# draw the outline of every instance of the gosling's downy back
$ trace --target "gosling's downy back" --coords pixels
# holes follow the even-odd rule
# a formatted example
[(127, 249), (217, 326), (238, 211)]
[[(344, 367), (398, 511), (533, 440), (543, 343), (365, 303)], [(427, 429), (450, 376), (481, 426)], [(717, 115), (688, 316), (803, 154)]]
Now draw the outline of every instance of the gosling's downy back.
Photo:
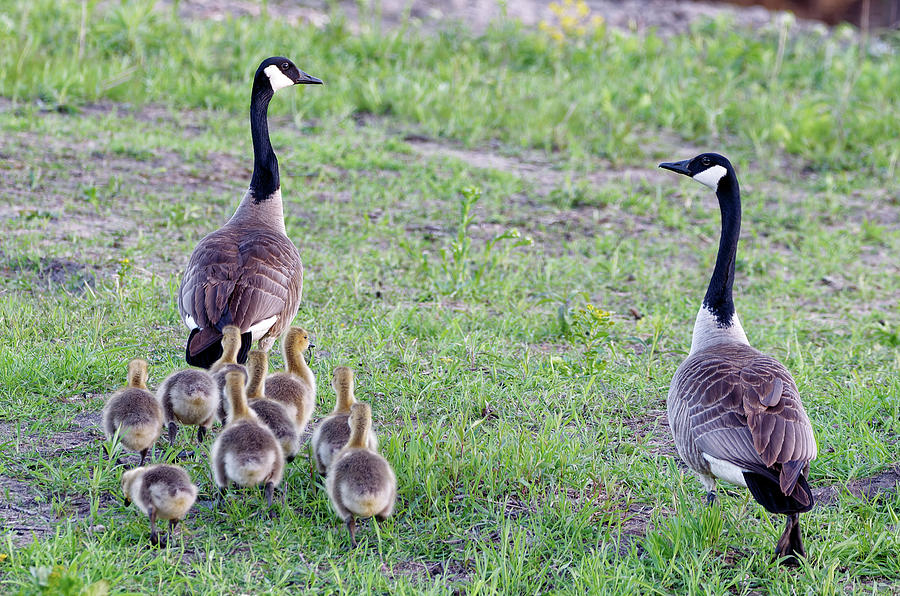
[(107, 439), (111, 439), (118, 432), (123, 445), (129, 449), (142, 453), (142, 463), (149, 449), (160, 435), (162, 427), (163, 415), (161, 407), (153, 394), (145, 388), (148, 375), (148, 365), (145, 360), (135, 359), (128, 364), (128, 386), (118, 391), (111, 396), (105, 405), (102, 418), (102, 426)]
[(333, 507), (337, 514), (348, 523), (352, 539), (355, 543), (353, 517), (376, 517), (383, 519), (391, 515), (395, 504), (397, 484), (394, 472), (387, 460), (379, 454), (365, 446), (366, 438), (371, 426), (371, 410), (368, 404), (357, 403), (351, 409), (350, 419), (351, 437), (347, 444), (337, 455), (328, 470), (326, 485)]

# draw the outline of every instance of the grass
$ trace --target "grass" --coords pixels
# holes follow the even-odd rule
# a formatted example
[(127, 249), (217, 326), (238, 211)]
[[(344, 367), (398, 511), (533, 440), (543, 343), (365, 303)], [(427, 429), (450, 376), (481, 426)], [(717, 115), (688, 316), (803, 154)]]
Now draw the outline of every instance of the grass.
[(652, 32), (642, 37), (600, 28), (558, 42), (544, 33), (527, 31), (514, 24), (499, 25), (478, 38), (451, 28), (434, 37), (406, 28), (389, 33), (370, 27), (355, 36), (338, 17), (322, 31), (272, 19), (261, 28), (251, 19), (229, 19), (220, 23), (181, 21), (168, 12), (153, 12), (152, 2), (138, 1), (102, 9), (95, 3), (66, 2), (11, 0), (12, 8), (0, 23), (0, 90), (12, 99), (37, 97), (70, 110), (82, 101), (105, 98), (136, 103), (163, 102), (175, 105), (240, 110), (246, 103), (246, 77), (261, 56), (276, 50), (302, 59), (302, 67), (325, 77), (330, 92), (296, 94), (276, 110), (319, 118), (344, 118), (355, 113), (387, 114), (420, 126), (429, 134), (476, 143), (498, 139), (514, 147), (562, 148), (578, 161), (597, 154), (626, 164), (645, 157), (644, 141), (660, 131), (676, 131), (690, 139), (717, 144), (732, 139), (744, 150), (766, 156), (775, 148), (803, 157), (817, 167), (869, 168), (891, 179), (900, 156), (900, 143), (883, 132), (900, 127), (900, 106), (893, 90), (900, 87), (900, 68), (892, 53), (869, 52), (847, 35), (794, 34), (788, 21), (758, 36), (744, 35), (723, 22), (708, 22), (689, 35), (663, 39)]
[[(560, 45), (544, 34), (501, 23), (477, 38), (460, 30), (350, 33), (340, 22), (323, 31), (291, 28), (277, 20), (182, 21), (138, 3), (102, 8), (89, 2), (82, 36), (79, 3), (15, 2), (0, 22), (0, 111), (3, 241), (0, 268), (0, 491), (27, 513), (1, 509), (12, 525), (37, 527), (32, 543), (10, 530), (0, 535), (0, 586), (12, 593), (192, 592), (501, 593), (782, 593), (891, 592), (900, 586), (897, 490), (871, 500), (848, 488), (897, 464), (900, 426), (900, 278), (896, 170), (897, 62), (834, 36), (746, 32), (716, 21), (669, 39), (604, 31)], [(317, 347), (311, 365), (320, 382), (317, 415), (329, 411), (334, 397), (327, 382), (335, 365), (357, 369), (359, 398), (372, 403), (383, 452), (397, 471), (400, 498), (394, 519), (360, 527), (361, 547), (354, 551), (303, 456), (292, 464), (283, 486), (286, 504), (274, 523), (259, 515), (264, 499), (255, 491), (232, 495), (223, 511), (208, 506), (213, 484), (204, 458), (181, 460), (202, 490), (182, 537), (164, 551), (148, 547), (146, 519), (120, 503), (117, 467), (100, 457), (96, 416), (106, 396), (122, 384), (128, 358), (148, 357), (153, 385), (182, 364), (184, 333), (172, 297), (196, 240), (229, 217), (250, 173), (246, 77), (261, 56), (281, 51), (329, 83), (323, 88), (285, 90), (273, 102), (272, 140), (281, 161), (288, 230), (305, 259), (305, 293), (297, 323), (311, 330)], [(678, 465), (663, 416), (669, 379), (688, 348), (691, 325), (714, 259), (718, 222), (713, 198), (703, 188), (654, 170), (656, 157), (683, 159), (695, 144), (722, 148), (736, 161), (746, 199), (735, 301), (754, 345), (780, 358), (795, 374), (820, 445), (810, 483), (837, 487), (834, 498), (802, 517), (811, 560), (794, 574), (768, 561), (783, 520), (768, 515), (741, 490), (706, 509), (699, 484)], [(482, 168), (486, 142), (519, 168)], [(181, 433), (176, 449), (157, 448), (157, 459), (173, 462), (191, 433)], [(446, 151), (426, 156), (415, 139), (427, 135)], [(815, 116), (822, 104), (841, 120)]]

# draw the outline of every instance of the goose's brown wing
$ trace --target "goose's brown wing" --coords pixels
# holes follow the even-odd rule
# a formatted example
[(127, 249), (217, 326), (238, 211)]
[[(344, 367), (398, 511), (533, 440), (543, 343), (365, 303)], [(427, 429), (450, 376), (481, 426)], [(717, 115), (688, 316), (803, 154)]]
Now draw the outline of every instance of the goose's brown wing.
[(678, 392), (686, 401), (691, 436), (695, 444), (703, 453), (750, 470), (775, 474), (784, 493), (791, 494), (806, 464), (817, 456), (817, 449), (810, 422), (802, 405), (796, 385), (787, 369), (776, 360), (744, 345), (720, 346), (693, 355), (686, 360), (678, 377)]
[(255, 324), (274, 316), (290, 321), (296, 313), (302, 289), (302, 265), (298, 251), (291, 241), (284, 235), (264, 230), (248, 232), (223, 228), (206, 236), (195, 249), (185, 272), (179, 294), (179, 309), (184, 320), (190, 317), (198, 328), (209, 331), (206, 336), (192, 343), (189, 349), (193, 353), (199, 352), (220, 337), (219, 331), (226, 325), (233, 324), (245, 331)]

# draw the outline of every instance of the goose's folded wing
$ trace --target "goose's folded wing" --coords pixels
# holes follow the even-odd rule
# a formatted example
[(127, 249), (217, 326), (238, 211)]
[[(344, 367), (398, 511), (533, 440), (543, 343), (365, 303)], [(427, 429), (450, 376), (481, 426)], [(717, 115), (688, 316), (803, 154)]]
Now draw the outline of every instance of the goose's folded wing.
[(246, 331), (254, 324), (292, 309), (299, 303), (302, 274), (302, 267), (299, 254), (291, 242), (282, 236), (266, 232), (258, 232), (237, 240), (221, 230), (208, 236), (197, 246), (186, 269), (179, 295), (179, 307), (186, 322), (188, 317), (200, 328), (214, 327), (219, 329), (231, 323)]
[(298, 251), (291, 242), (284, 237), (278, 238), (271, 234), (264, 237), (242, 242), (239, 249), (242, 260), (242, 273), (233, 291), (229, 304), (234, 323), (243, 329), (247, 329), (257, 323), (274, 316), (288, 316), (292, 318), (299, 303), (302, 280), (302, 266)]
[(794, 462), (805, 463), (815, 458), (817, 451), (811, 425), (801, 403), (797, 389), (788, 371), (776, 359), (757, 353), (750, 358), (732, 358), (727, 355), (698, 359), (695, 366), (687, 368), (681, 378), (681, 395), (686, 396), (692, 438), (701, 451), (719, 459), (755, 470), (771, 470), (775, 464), (789, 464), (790, 474), (796, 479)]

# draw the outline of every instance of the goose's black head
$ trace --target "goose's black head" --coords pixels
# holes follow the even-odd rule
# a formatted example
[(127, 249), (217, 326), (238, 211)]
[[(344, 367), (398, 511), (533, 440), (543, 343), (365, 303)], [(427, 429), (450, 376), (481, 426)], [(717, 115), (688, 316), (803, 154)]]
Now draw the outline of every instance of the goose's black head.
[(255, 75), (255, 83), (266, 83), (273, 92), (285, 87), (297, 84), (323, 84), (323, 81), (302, 71), (287, 57), (269, 57), (261, 63)]
[(664, 162), (658, 166), (690, 177), (717, 192), (721, 181), (729, 178), (733, 180), (735, 176), (734, 168), (728, 159), (718, 153), (703, 153), (689, 160), (674, 162)]

